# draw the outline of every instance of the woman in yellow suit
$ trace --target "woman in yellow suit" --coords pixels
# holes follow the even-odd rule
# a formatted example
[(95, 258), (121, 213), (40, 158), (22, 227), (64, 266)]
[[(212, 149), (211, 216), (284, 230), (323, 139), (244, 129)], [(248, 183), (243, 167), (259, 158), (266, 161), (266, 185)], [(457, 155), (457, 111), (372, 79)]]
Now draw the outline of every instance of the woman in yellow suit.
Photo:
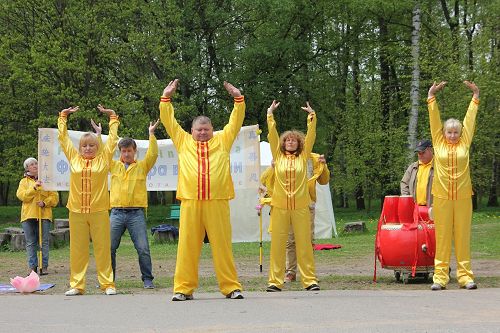
[[(59, 197), (57, 192), (43, 190), (42, 183), (38, 178), (38, 163), (35, 158), (31, 157), (24, 161), (25, 174), (21, 180), (16, 195), (22, 201), (21, 216), (22, 227), (25, 235), (28, 263), (30, 270), (37, 272), (38, 268), (41, 268), (40, 275), (46, 275), (49, 261), (49, 252), (50, 224), (52, 220), (52, 208), (57, 205)], [(41, 217), (42, 227), (42, 267), (38, 267), (37, 252), (39, 245), (39, 217)]]
[(118, 118), (113, 110), (106, 109), (99, 104), (98, 109), (103, 113), (108, 114), (110, 119), (108, 139), (103, 149), (99, 149), (99, 144), (96, 135), (90, 132), (83, 134), (80, 139), (78, 151), (73, 145), (69, 137), (67, 127), (67, 118), (69, 114), (77, 111), (79, 107), (72, 107), (62, 110), (58, 119), (59, 143), (70, 164), (70, 188), (67, 206), (69, 211), (70, 231), (70, 289), (64, 295), (69, 296), (82, 295), (85, 291), (85, 276), (89, 261), (89, 242), (91, 237), (93, 246), (98, 278), (101, 290), (105, 291), (106, 295), (112, 295), (116, 294), (111, 263), (109, 208), (108, 175), (113, 154), (118, 140), (117, 131), (119, 124)]
[(293, 229), (295, 236), (298, 264), (301, 277), (302, 285), (306, 290), (320, 290), (315, 273), (313, 250), (311, 244), (311, 222), (309, 208), (311, 201), (308, 187), (307, 160), (312, 151), (316, 135), (316, 114), (308, 103), (302, 109), (308, 112), (307, 125), (308, 129), (306, 135), (298, 131), (286, 131), (279, 138), (273, 114), (280, 103), (274, 100), (267, 111), (268, 137), (273, 158), (275, 162), (274, 173), (275, 179), (272, 192), (271, 204), (272, 208), (271, 215), (272, 224), (269, 278), (267, 292), (281, 291), (284, 283), (286, 242), (287, 242), (290, 225)]
[(469, 154), (475, 127), (475, 121), (479, 103), (479, 88), (472, 82), (464, 81), (465, 85), (474, 93), (462, 125), (457, 119), (450, 118), (442, 125), (439, 110), (434, 93), (440, 91), (447, 82), (435, 83), (430, 87), (428, 94), (428, 106), (431, 132), (435, 156), (434, 161), (434, 178), (432, 186), (434, 219), (435, 223), (436, 242), (435, 263), (432, 290), (444, 290), (449, 280), (449, 264), (451, 253), (452, 237), (454, 242), (457, 265), (457, 279), (460, 287), (468, 289), (477, 289), (470, 263), (470, 249), (472, 206), (472, 189), (469, 164)]

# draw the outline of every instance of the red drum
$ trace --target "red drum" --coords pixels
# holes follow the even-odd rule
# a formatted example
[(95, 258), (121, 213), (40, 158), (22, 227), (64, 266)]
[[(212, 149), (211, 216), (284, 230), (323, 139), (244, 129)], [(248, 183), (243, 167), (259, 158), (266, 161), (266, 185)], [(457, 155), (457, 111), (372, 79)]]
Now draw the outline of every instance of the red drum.
[(398, 214), (398, 208), (399, 196), (385, 196), (384, 201), (382, 212), (383, 216), (382, 216), (384, 223), (399, 223)]
[(432, 270), (434, 266), (435, 236), (433, 224), (423, 226), (419, 224), (418, 227), (412, 230), (404, 230), (403, 224), (387, 224), (382, 226), (378, 233), (379, 249), (378, 258), (383, 268), (400, 270), (403, 269), (411, 271), (416, 259), (416, 271), (425, 271)]
[(430, 215), (432, 208), (428, 208), (427, 206), (417, 206), (418, 213), (418, 217), (419, 221), (429, 223), (434, 223), (431, 216)]
[(398, 212), (399, 222), (401, 223), (405, 223), (412, 224), (414, 221), (414, 213), (415, 205), (414, 200), (412, 196), (401, 196), (399, 197), (398, 206)]

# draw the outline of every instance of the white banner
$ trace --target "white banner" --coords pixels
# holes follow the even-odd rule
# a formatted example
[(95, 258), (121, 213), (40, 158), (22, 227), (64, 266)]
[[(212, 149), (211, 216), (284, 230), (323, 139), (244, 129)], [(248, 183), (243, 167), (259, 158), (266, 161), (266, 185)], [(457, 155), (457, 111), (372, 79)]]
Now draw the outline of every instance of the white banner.
[[(259, 177), (260, 163), (258, 125), (242, 127), (239, 134), (232, 147), (231, 154), (231, 172), (235, 189), (257, 188), (259, 184)], [(39, 177), (42, 181), (44, 189), (51, 191), (69, 191), (69, 177), (70, 173), (68, 161), (61, 148), (57, 139), (58, 130), (51, 128), (39, 128), (38, 152)], [(178, 157), (175, 147), (170, 139), (164, 140), (158, 140), (159, 154), (156, 163), (148, 174), (147, 183), (148, 191), (176, 191), (177, 183)], [(135, 140), (138, 147), (136, 159), (140, 160), (144, 157), (148, 146), (148, 140)], [(76, 131), (68, 131), (74, 145), (78, 150), (79, 140), (84, 132)], [(119, 159), (119, 151), (115, 150), (114, 159)], [(102, 135), (103, 142), (107, 141), (107, 135)]]

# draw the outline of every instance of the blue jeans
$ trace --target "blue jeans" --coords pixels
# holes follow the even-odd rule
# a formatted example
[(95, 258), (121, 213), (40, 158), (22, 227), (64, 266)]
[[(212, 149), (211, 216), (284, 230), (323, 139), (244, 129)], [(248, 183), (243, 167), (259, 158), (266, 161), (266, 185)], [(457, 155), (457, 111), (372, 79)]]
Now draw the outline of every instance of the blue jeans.
[[(37, 219), (27, 219), (21, 223), (24, 232), (26, 243), (26, 248), (28, 259), (28, 266), (33, 269), (36, 269), (38, 266), (38, 262), (37, 251), (39, 251), (39, 227)], [(51, 222), (47, 219), (42, 219), (42, 232), (43, 236), (42, 241), (42, 267), (44, 268), (48, 267), (49, 255), (49, 248), (50, 230)]]
[(140, 208), (124, 209), (116, 208), (112, 208), (110, 217), (111, 231), (111, 253), (112, 267), (115, 278), (116, 276), (116, 251), (120, 244), (122, 236), (127, 228), (138, 255), (140, 270), (141, 270), (142, 280), (153, 280), (151, 259), (145, 218), (144, 213), (144, 209)]

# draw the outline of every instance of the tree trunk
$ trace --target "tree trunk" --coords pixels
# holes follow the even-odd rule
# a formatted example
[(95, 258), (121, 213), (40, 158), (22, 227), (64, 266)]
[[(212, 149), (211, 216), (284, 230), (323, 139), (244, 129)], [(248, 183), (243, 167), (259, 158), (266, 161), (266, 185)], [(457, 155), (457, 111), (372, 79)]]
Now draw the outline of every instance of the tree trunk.
[(10, 186), (10, 182), (6, 182), (2, 181), (0, 183), (0, 204), (6, 206), (8, 203), (9, 192)]
[(451, 17), (450, 12), (447, 5), (446, 0), (441, 0), (441, 4), (446, 21), (448, 23), (451, 33), (452, 37), (453, 57), (455, 63), (459, 63), (460, 56), (459, 51), (460, 42), (459, 38), (459, 0), (455, 0), (453, 8), (455, 16)]
[(494, 155), (492, 163), (492, 177), (489, 191), (487, 207), (499, 207), (497, 193), (498, 176), (498, 172), (499, 166), (496, 158)]
[(411, 99), (411, 107), (408, 131), (408, 144), (409, 148), (408, 159), (408, 163), (412, 162), (414, 158), (414, 148), (416, 144), (416, 141), (419, 106), (419, 84), (420, 74), (419, 59), (420, 51), (419, 44), (421, 20), (420, 19), (420, 13), (419, 2), (416, 0), (413, 12), (412, 48), (411, 50), (413, 62), (413, 67), (411, 87), (410, 97)]
[[(390, 91), (390, 68), (388, 56), (388, 29), (387, 22), (383, 16), (378, 17), (379, 33), (379, 53), (380, 79), (380, 102), (382, 117), (382, 132), (387, 134), (390, 126), (389, 122), (390, 116), (390, 100), (391, 96)], [(382, 202), (388, 191), (386, 188), (386, 184), (390, 184), (390, 180), (387, 173), (383, 172), (380, 178), (381, 186), (381, 200)], [(385, 149), (381, 155), (381, 166), (383, 162), (389, 160), (389, 150)], [(387, 137), (384, 136), (382, 144), (387, 147), (390, 147)]]
[[(352, 73), (354, 88), (354, 110), (361, 110), (361, 85), (359, 77), (360, 73), (359, 54), (359, 48), (358, 29), (355, 29), (354, 34), (353, 62), (352, 63)], [(356, 206), (357, 210), (364, 210), (365, 208), (364, 194), (363, 183), (363, 179), (358, 178), (356, 186), (355, 196), (356, 200)], [(359, 144), (357, 137), (355, 143)]]

